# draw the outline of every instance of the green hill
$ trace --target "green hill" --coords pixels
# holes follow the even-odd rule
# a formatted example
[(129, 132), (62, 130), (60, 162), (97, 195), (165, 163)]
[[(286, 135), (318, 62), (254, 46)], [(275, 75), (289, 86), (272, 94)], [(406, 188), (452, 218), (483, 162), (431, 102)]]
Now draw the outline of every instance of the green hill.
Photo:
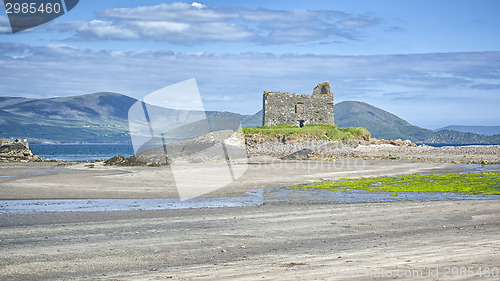
[(61, 98), (37, 99), (4, 98), (0, 104), (0, 115), (2, 122), (0, 129), (0, 138), (6, 138), (18, 137), (41, 141), (80, 142), (124, 142), (129, 141), (127, 115), (128, 109), (136, 100), (129, 97), (113, 93), (98, 93), (87, 95)]
[(417, 143), (437, 143), (460, 144), (496, 144), (500, 143), (500, 135), (487, 136), (450, 130), (439, 131), (437, 132), (412, 125), (406, 121), (400, 118), (395, 115), (376, 107), (363, 102), (353, 101), (345, 101), (335, 105), (335, 123), (340, 127), (364, 127), (371, 133), (372, 137), (383, 139), (407, 139)]

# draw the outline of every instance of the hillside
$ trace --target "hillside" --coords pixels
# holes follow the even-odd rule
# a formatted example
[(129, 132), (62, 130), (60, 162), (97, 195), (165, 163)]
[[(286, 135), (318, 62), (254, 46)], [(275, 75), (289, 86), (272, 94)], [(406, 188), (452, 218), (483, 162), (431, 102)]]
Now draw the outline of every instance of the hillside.
[(121, 121), (127, 118), (128, 110), (137, 100), (127, 96), (114, 93), (102, 92), (104, 93), (98, 93), (86, 95), (60, 98), (40, 99), (33, 99), (0, 107), (4, 111), (28, 117), (45, 118), (52, 120), (79, 120), (91, 123), (101, 119), (117, 119)]
[(262, 126), (263, 122), (263, 111), (261, 110), (259, 111), (253, 115), (249, 115), (244, 119), (242, 121), (242, 127), (247, 128), (259, 127)]
[(19, 103), (31, 100), (31, 99), (19, 97), (0, 97), (0, 108)]
[(416, 143), (438, 143), (461, 144), (496, 144), (500, 143), (500, 135), (487, 136), (450, 130), (445, 130), (436, 132), (431, 130), (418, 127), (411, 124), (395, 115), (376, 107), (363, 102), (353, 101), (345, 101), (335, 105), (335, 123), (340, 127), (364, 127), (371, 133), (372, 137), (383, 139), (408, 139)]
[(427, 130), (413, 126), (406, 121), (400, 118), (395, 115), (363, 102), (350, 101), (346, 101), (335, 105), (335, 122), (338, 127), (363, 127), (368, 129), (373, 137), (377, 138), (392, 139), (396, 139), (407, 135), (407, 132), (412, 130), (417, 131), (422, 135), (426, 135), (431, 130)]
[(5, 98), (0, 100), (0, 117), (2, 117), (0, 132), (0, 138), (18, 137), (27, 138), (31, 140), (46, 141), (75, 142), (127, 142), (131, 140), (128, 134), (127, 110), (136, 100), (127, 96), (111, 93), (97, 93), (87, 95), (61, 98), (39, 99)]

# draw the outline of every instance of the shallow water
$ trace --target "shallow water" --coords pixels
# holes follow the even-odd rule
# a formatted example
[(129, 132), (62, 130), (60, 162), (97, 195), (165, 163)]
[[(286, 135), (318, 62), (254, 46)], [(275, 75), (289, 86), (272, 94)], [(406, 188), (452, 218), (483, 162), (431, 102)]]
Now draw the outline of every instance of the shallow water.
[(297, 203), (311, 204), (324, 203), (338, 204), (355, 203), (375, 203), (384, 202), (407, 201), (434, 201), (457, 200), (499, 199), (500, 195), (474, 195), (454, 193), (429, 193), (407, 192), (401, 192), (397, 193), (391, 192), (379, 192), (356, 190), (339, 191), (320, 189), (310, 189), (306, 190), (287, 188), (276, 188), (268, 190), (264, 194), (264, 201), (267, 203), (288, 204)]
[(461, 173), (482, 172), (500, 172), (500, 164), (480, 165), (482, 164), (458, 164), (458, 167), (464, 171), (459, 173)]
[(70, 199), (38, 200), (0, 200), (0, 213), (18, 213), (41, 212), (78, 211), (119, 211), (142, 210), (169, 210), (178, 209), (201, 208), (230, 207), (255, 206), (262, 204), (262, 200), (254, 196), (248, 196), (246, 197), (216, 198), (196, 198), (189, 200), (182, 201), (179, 199), (168, 198), (162, 199)]
[(182, 201), (174, 198), (156, 199), (74, 199), (52, 200), (0, 200), (0, 213), (21, 213), (44, 212), (85, 211), (120, 211), (143, 210), (167, 210), (182, 209), (257, 206), (267, 204), (332, 204), (388, 202), (403, 201), (430, 201), (457, 200), (500, 199), (500, 195), (473, 195), (450, 193), (399, 193), (395, 197), (392, 192), (374, 192), (351, 190), (353, 191), (339, 191), (312, 189), (305, 190), (286, 188), (269, 188), (246, 192), (246, 196), (240, 197), (216, 198), (196, 198)]

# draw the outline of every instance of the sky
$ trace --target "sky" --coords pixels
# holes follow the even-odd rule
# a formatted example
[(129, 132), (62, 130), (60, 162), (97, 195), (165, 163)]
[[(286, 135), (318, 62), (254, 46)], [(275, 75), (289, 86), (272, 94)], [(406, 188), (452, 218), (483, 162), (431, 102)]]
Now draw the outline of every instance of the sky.
[(262, 91), (280, 91), (309, 94), (318, 83), (330, 80), (336, 103), (349, 100), (363, 101), (393, 113), (415, 125), (432, 129), (453, 125), (500, 125), (500, 1), (494, 0), (410, 0), (260, 1), (234, 1), (212, 0), (201, 1), (109, 0), (105, 1), (82, 1), (72, 10), (53, 21), (19, 33), (12, 34), (4, 6), (0, 7), (0, 96), (18, 96), (34, 98), (45, 98), (88, 94), (98, 92), (115, 92), (138, 98), (166, 86), (195, 77), (206, 109), (252, 114), (262, 109)]

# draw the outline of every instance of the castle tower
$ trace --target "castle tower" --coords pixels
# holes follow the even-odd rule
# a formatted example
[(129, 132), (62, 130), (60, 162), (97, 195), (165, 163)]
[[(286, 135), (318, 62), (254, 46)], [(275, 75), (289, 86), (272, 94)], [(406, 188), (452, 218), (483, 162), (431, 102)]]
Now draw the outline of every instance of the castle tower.
[(316, 86), (313, 91), (312, 95), (304, 94), (298, 94), (282, 92), (264, 92), (263, 97), (263, 126), (273, 126), (281, 124), (285, 124), (295, 126), (302, 127), (309, 124), (315, 124), (334, 125), (333, 96), (329, 82), (324, 82)]

